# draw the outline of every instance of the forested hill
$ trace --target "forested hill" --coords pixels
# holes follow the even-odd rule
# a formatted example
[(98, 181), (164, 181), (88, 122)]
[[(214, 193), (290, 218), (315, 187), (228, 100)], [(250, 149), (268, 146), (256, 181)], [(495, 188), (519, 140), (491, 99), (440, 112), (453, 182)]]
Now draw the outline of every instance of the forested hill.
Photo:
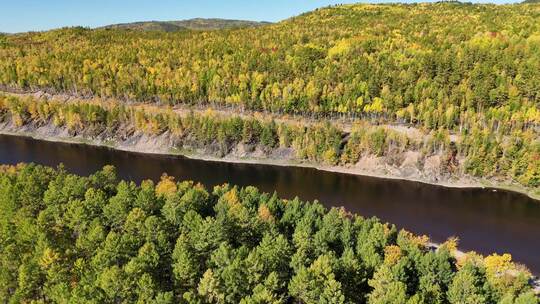
[(69, 29), (9, 36), (0, 51), (0, 80), (2, 84), (24, 88), (44, 88), (60, 91), (144, 100), (159, 100), (166, 103), (210, 103), (281, 112), (316, 114), (342, 113), (384, 117), (388, 119), (420, 123), (430, 128), (458, 128), (479, 120), (485, 125), (503, 123), (520, 128), (524, 125), (539, 124), (540, 78), (539, 62), (540, 36), (540, 8), (533, 6), (509, 5), (502, 6), (449, 3), (438, 4), (348, 5), (321, 9), (270, 26), (247, 28), (230, 31), (163, 33)]
[[(405, 124), (427, 132), (443, 133), (441, 149), (420, 152), (426, 157), (434, 154), (458, 156), (459, 168), (457, 175), (465, 173), (486, 178), (510, 179), (536, 189), (540, 184), (540, 6), (445, 3), (419, 4), (361, 4), (326, 7), (268, 26), (209, 31), (159, 32), (71, 28), (40, 33), (9, 35), (0, 39), (0, 84), (9, 89), (28, 90), (44, 90), (87, 97), (96, 96), (112, 97), (121, 100), (152, 102), (159, 105), (191, 105), (229, 108), (232, 115), (244, 109), (283, 114), (295, 114), (322, 119), (340, 116), (375, 124)], [(327, 151), (334, 163), (344, 155), (337, 147)], [(321, 155), (325, 149), (316, 145), (314, 154)], [(396, 146), (390, 139), (390, 155)], [(52, 117), (45, 110), (44, 118)]]
[(147, 31), (159, 31), (172, 32), (186, 30), (210, 30), (225, 29), (249, 27), (266, 25), (271, 23), (265, 22), (261, 22), (238, 20), (196, 18), (194, 19), (175, 21), (149, 21), (117, 24), (101, 27), (107, 29), (125, 29)]

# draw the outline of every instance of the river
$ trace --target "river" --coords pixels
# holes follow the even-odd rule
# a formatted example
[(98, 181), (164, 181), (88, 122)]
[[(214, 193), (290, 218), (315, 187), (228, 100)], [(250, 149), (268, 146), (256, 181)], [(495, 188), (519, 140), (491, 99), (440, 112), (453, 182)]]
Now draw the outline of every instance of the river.
[(164, 171), (180, 180), (193, 180), (209, 187), (220, 184), (227, 183), (243, 186), (252, 185), (266, 192), (277, 192), (282, 198), (293, 198), (297, 196), (303, 200), (319, 200), (327, 206), (340, 206), (366, 217), (375, 216), (418, 234), (426, 234), (436, 242), (441, 242), (452, 236), (459, 236), (461, 250), (472, 250), (484, 254), (510, 252), (515, 260), (526, 265), (535, 273), (540, 273), (540, 202), (518, 193), (488, 189), (468, 189), (448, 188), (409, 181), (376, 178), (321, 171), (311, 168), (289, 167), (248, 164), (237, 164), (189, 159), (181, 156), (169, 156), (133, 153), (85, 145), (47, 142), (24, 137), (0, 135), (0, 164), (12, 164), (30, 162), (51, 166), (63, 163), (68, 171), (82, 175), (88, 175), (108, 164), (115, 165), (120, 177), (138, 182), (144, 179), (158, 180)]

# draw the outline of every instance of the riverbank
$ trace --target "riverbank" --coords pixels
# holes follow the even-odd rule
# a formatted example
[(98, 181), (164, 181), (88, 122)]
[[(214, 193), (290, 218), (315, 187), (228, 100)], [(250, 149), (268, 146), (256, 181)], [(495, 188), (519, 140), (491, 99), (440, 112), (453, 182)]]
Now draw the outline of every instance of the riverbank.
[[(315, 118), (308, 119), (263, 113), (238, 113), (230, 109), (171, 107), (150, 104), (130, 103), (107, 99), (81, 99), (67, 95), (50, 95), (42, 92), (32, 93), (8, 93), (0, 102), (0, 133), (22, 135), (44, 140), (83, 143), (134, 152), (179, 155), (199, 159), (226, 162), (308, 167), (339, 173), (412, 181), (447, 187), (462, 188), (490, 188), (518, 192), (540, 201), (540, 189), (529, 186), (535, 184), (535, 174), (540, 168), (534, 153), (524, 148), (515, 147), (520, 153), (513, 150), (500, 162), (493, 155), (500, 155), (503, 143), (479, 136), (456, 135), (444, 130), (424, 130), (410, 126), (400, 125), (373, 124), (368, 121), (349, 122), (330, 119), (319, 122)], [(486, 153), (487, 146), (477, 143), (486, 141), (499, 149)]]
[[(415, 182), (449, 188), (477, 188), (508, 191), (524, 194), (533, 199), (540, 201), (540, 193), (525, 188), (517, 184), (497, 183), (487, 180), (464, 176), (457, 178), (450, 178), (442, 180), (430, 180), (431, 175), (424, 175), (420, 172), (411, 172), (410, 170), (400, 170), (396, 167), (381, 165), (379, 161), (371, 156), (367, 157), (354, 166), (335, 166), (316, 164), (295, 159), (292, 151), (285, 149), (279, 149), (269, 154), (264, 152), (257, 148), (249, 152), (243, 147), (237, 147), (230, 153), (222, 157), (209, 154), (208, 149), (198, 148), (177, 148), (173, 141), (167, 133), (157, 136), (151, 137), (141, 134), (137, 134), (122, 141), (100, 138), (92, 138), (78, 135), (72, 136), (65, 130), (47, 125), (35, 128), (30, 126), (15, 127), (8, 123), (1, 123), (0, 128), (0, 134), (15, 136), (23, 136), (39, 140), (104, 147), (117, 150), (136, 153), (178, 156), (207, 161), (247, 164), (255, 164), (277, 166), (288, 166), (309, 168), (336, 173)], [(403, 174), (407, 171), (408, 175)]]
[[(538, 227), (538, 220), (531, 222), (529, 217), (538, 219), (538, 204), (514, 193), (496, 193), (466, 189), (449, 189), (400, 181), (371, 178), (358, 178), (349, 174), (333, 174), (291, 167), (236, 165), (223, 162), (193, 160), (183, 157), (158, 156), (157, 154), (125, 153), (117, 149), (101, 148), (86, 144), (57, 144), (53, 141), (41, 141), (19, 136), (0, 136), (0, 158), (12, 165), (22, 162), (33, 162), (54, 167), (63, 162), (69, 172), (85, 176), (107, 164), (115, 165), (121, 178), (128, 178), (138, 183), (146, 178), (157, 182), (161, 173), (166, 172), (180, 180), (193, 180), (201, 183), (212, 189), (213, 185), (220, 185), (227, 181), (243, 187), (253, 185), (268, 193), (275, 191), (290, 199), (296, 196), (312, 201), (320, 197), (328, 208), (338, 207), (366, 217), (379, 216), (386, 221), (397, 224), (399, 228), (410, 229), (419, 235), (427, 235), (434, 242), (428, 246), (435, 248), (451, 235), (459, 235), (463, 242), (461, 250), (452, 251), (457, 259), (463, 258), (465, 251), (473, 250), (485, 255), (509, 252), (515, 253), (515, 260), (522, 265), (530, 265), (536, 275), (539, 268), (534, 252), (538, 252), (534, 244), (534, 227)], [(486, 242), (495, 242), (495, 246), (485, 249)], [(523, 256), (523, 246), (533, 257)], [(76, 142), (69, 138), (62, 141), (84, 143), (80, 139)], [(499, 242), (504, 237), (513, 241)], [(528, 223), (529, 227), (521, 227), (522, 223)], [(531, 279), (531, 285), (537, 280)], [(496, 227), (491, 225), (497, 221)], [(449, 224), (445, 219), (451, 219)]]

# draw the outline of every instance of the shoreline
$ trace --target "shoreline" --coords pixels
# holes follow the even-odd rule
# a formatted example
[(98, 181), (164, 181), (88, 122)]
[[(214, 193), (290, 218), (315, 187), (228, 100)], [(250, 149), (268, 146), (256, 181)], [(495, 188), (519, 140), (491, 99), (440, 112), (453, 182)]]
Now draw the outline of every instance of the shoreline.
[(517, 185), (505, 184), (498, 184), (485, 180), (476, 179), (471, 177), (465, 177), (457, 179), (438, 182), (431, 181), (417, 177), (406, 177), (380, 172), (375, 172), (356, 167), (335, 166), (315, 164), (311, 163), (284, 159), (277, 159), (266, 157), (262, 158), (254, 157), (238, 157), (228, 155), (224, 157), (214, 156), (187, 149), (163, 148), (138, 148), (136, 145), (124, 144), (114, 141), (110, 143), (99, 140), (80, 137), (48, 136), (27, 131), (16, 131), (8, 130), (0, 127), (0, 135), (24, 137), (42, 141), (84, 145), (141, 154), (165, 156), (178, 156), (196, 160), (237, 164), (245, 164), (286, 167), (309, 168), (320, 171), (391, 180), (399, 180), (452, 189), (482, 189), (488, 191), (504, 191), (516, 193), (526, 196), (540, 203), (540, 195)]
[[(191, 151), (175, 149), (155, 149), (147, 150), (138, 148), (132, 145), (116, 145), (97, 140), (79, 137), (46, 136), (24, 131), (8, 131), (0, 127), (0, 135), (29, 138), (40, 141), (68, 144), (83, 145), (100, 148), (103, 148), (132, 153), (169, 157), (183, 157), (188, 159), (215, 162), (269, 166), (287, 167), (308, 168), (328, 172), (391, 180), (398, 180), (412, 182), (451, 189), (480, 189), (496, 191), (498, 190), (516, 193), (527, 196), (540, 203), (540, 197), (535, 197), (532, 193), (528, 193), (509, 188), (504, 188), (504, 185), (494, 186), (489, 186), (477, 181), (471, 179), (467, 180), (459, 180), (455, 182), (446, 182), (436, 183), (423, 180), (419, 178), (405, 178), (397, 176), (387, 175), (370, 172), (363, 172), (357, 168), (351, 168), (335, 166), (325, 166), (306, 163), (266, 158), (250, 158), (226, 157), (222, 158), (208, 155), (204, 155)], [(540, 281), (536, 273), (531, 272), (526, 265), (521, 265), (531, 273), (530, 284), (536, 295), (540, 295)], [(455, 258), (462, 257), (467, 253), (457, 247), (453, 253)], [(432, 250), (436, 250), (444, 243), (435, 243), (430, 241), (428, 245)]]
[[(463, 168), (458, 168), (457, 172), (446, 174), (441, 171), (439, 162), (443, 156), (440, 152), (425, 156), (421, 156), (418, 150), (401, 151), (402, 163), (398, 165), (393, 164), (383, 157), (370, 154), (362, 156), (355, 164), (330, 165), (300, 159), (290, 147), (284, 148), (278, 148), (268, 151), (255, 146), (255, 150), (243, 147), (238, 143), (225, 155), (215, 153), (211, 146), (202, 146), (180, 143), (167, 131), (158, 135), (150, 135), (142, 133), (132, 133), (121, 136), (114, 134), (107, 134), (96, 136), (81, 134), (72, 135), (63, 127), (58, 128), (49, 121), (46, 125), (35, 124), (31, 123), (17, 127), (10, 123), (0, 123), (0, 134), (30, 137), (35, 139), (56, 142), (83, 144), (110, 148), (115, 150), (146, 154), (153, 154), (177, 156), (200, 160), (244, 164), (253, 164), (292, 167), (311, 168), (322, 171), (392, 180), (408, 181), (440, 187), (450, 188), (481, 189), (494, 192), (503, 191), (518, 193), (540, 202), (540, 188), (527, 187), (511, 179), (499, 178), (490, 179), (472, 176), (464, 173)], [(58, 99), (67, 102), (77, 101), (81, 98), (69, 95), (48, 94), (41, 91), (33, 92), (14, 92), (0, 88), (0, 93), (17, 97), (32, 96), (40, 99), (45, 94), (47, 99)], [(417, 128), (406, 126), (384, 125), (384, 128), (392, 130), (411, 138), (421, 138), (427, 135)], [(345, 133), (350, 132), (351, 125), (343, 125), (344, 121), (333, 121)], [(173, 113), (183, 116), (187, 115), (188, 108), (172, 108)], [(271, 116), (271, 119), (290, 123), (291, 117)], [(227, 117), (231, 114), (225, 109), (215, 109), (220, 116)], [(308, 124), (313, 123), (309, 120), (301, 124)], [(454, 134), (452, 141), (458, 140)], [(463, 165), (462, 160), (458, 160), (459, 165)], [(157, 109), (162, 109), (158, 106), (151, 106)], [(194, 109), (200, 113), (202, 109)]]

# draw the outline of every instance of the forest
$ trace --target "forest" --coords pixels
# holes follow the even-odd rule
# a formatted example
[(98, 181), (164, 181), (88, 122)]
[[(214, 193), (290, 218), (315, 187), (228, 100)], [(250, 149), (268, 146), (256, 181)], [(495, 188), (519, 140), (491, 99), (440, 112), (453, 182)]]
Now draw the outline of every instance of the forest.
[[(85, 98), (114, 98), (119, 106), (113, 113), (124, 113), (122, 106), (140, 103), (168, 109), (177, 105), (226, 109), (233, 115), (246, 111), (295, 116), (319, 120), (321, 127), (297, 126), (295, 131), (278, 134), (279, 124), (268, 123), (274, 130), (260, 128), (265, 146), (295, 146), (297, 157), (317, 163), (352, 164), (365, 154), (383, 155), (394, 150), (402, 151), (408, 147), (420, 149), (425, 156), (434, 153), (465, 159), (458, 171), (472, 176), (504, 180), (534, 189), (540, 185), (540, 4), (493, 5), (451, 2), (426, 4), (361, 4), (326, 7), (270, 25), (207, 31), (189, 30), (177, 32), (73, 28), (0, 36), (0, 84), (5, 91), (29, 92), (42, 91)], [(230, 131), (214, 127), (192, 128), (200, 141), (194, 145), (217, 144), (221, 154), (227, 153), (230, 142), (240, 142), (240, 119), (233, 119)], [(382, 124), (411, 126), (443, 143), (434, 148), (430, 140), (418, 143), (377, 126)], [(136, 126), (158, 133), (175, 128), (165, 114), (154, 115), (138, 113)], [(332, 119), (346, 119), (360, 126), (343, 148), (344, 130), (324, 127)], [(243, 137), (242, 142), (259, 141), (256, 126), (250, 138)], [(77, 119), (84, 118), (70, 104), (68, 113)], [(18, 120), (29, 117), (12, 112)], [(57, 121), (61, 124), (64, 118), (61, 114)], [(69, 127), (78, 126), (76, 119)]]
[(44, 32), (18, 34), (5, 36), (0, 44), (0, 83), (7, 87), (30, 90), (43, 89), (53, 92), (67, 92), (84, 96), (103, 96), (165, 104), (213, 104), (237, 108), (320, 116), (338, 115), (416, 124), (431, 129), (443, 128), (466, 133), (477, 126), (504, 135), (539, 127), (540, 71), (540, 6), (533, 4), (511, 5), (481, 5), (455, 3), (376, 5), (367, 4), (345, 5), (324, 8), (277, 23), (265, 26), (211, 31), (184, 31), (175, 33), (103, 29), (68, 28)]
[[(273, 24), (223, 21), (218, 30), (201, 18), (183, 23), (134, 23), (95, 29), (75, 27), (39, 32), (0, 35), (0, 132), (44, 128), (73, 137), (117, 142), (138, 136), (167, 137), (177, 150), (203, 149), (222, 158), (239, 146), (261, 151), (266, 157), (277, 151), (291, 151), (294, 162), (330, 166), (355, 166), (364, 156), (385, 157), (385, 165), (400, 166), (408, 152), (417, 152), (420, 169), (431, 155), (441, 157), (436, 165), (447, 178), (466, 176), (515, 184), (540, 192), (540, 5), (529, 0), (522, 4), (501, 5), (448, 2), (407, 4), (356, 4), (325, 7)], [(164, 174), (160, 180), (137, 183), (120, 179), (111, 165), (89, 176), (72, 175), (62, 166), (54, 168), (31, 164), (0, 166), (0, 303), (182, 303), (251, 304), (276, 303), (335, 304), (347, 303), (538, 304), (540, 300), (530, 285), (531, 273), (507, 254), (460, 253), (455, 237), (435, 246), (427, 236), (419, 236), (378, 219), (350, 213), (341, 208), (326, 209), (321, 203), (282, 199), (277, 195), (226, 184), (209, 189), (190, 181), (178, 181)], [(419, 136), (400, 131), (400, 127), (413, 129)]]
[(456, 239), (451, 239), (437, 248), (430, 246), (428, 237), (416, 235), (374, 218), (366, 218), (335, 208), (328, 210), (318, 202), (303, 202), (298, 199), (282, 200), (275, 194), (262, 193), (253, 187), (240, 188), (226, 184), (207, 190), (201, 185), (163, 175), (159, 182), (143, 181), (140, 185), (118, 179), (114, 167), (108, 166), (88, 177), (74, 176), (61, 167), (55, 169), (32, 164), (0, 167), (0, 301), (4, 303), (304, 303), (520, 303), (539, 303), (528, 283), (531, 274), (523, 267), (515, 264), (509, 254), (484, 257), (475, 253), (456, 254)]

